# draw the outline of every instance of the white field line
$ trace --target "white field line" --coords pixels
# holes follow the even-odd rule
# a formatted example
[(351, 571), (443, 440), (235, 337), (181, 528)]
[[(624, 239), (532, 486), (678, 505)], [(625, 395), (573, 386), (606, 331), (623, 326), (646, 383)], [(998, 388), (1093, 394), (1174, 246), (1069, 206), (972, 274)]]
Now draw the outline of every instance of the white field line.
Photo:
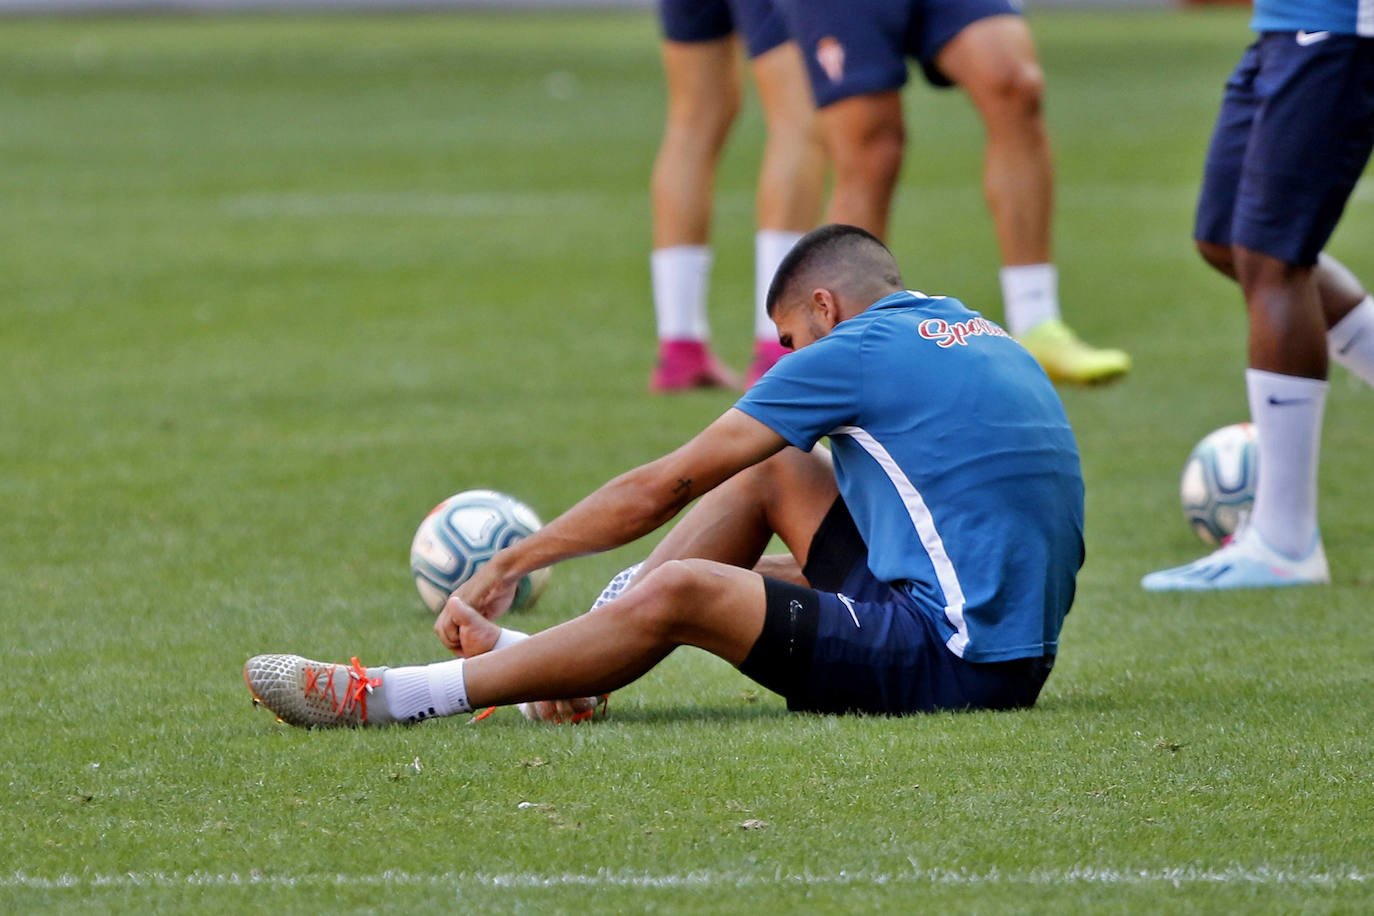
[(281, 874), (258, 872), (187, 872), (67, 873), (45, 876), (19, 870), (0, 876), (0, 888), (42, 890), (79, 889), (165, 889), (219, 887), (397, 887), (543, 889), (572, 888), (712, 889), (793, 886), (804, 887), (833, 886), (1095, 886), (1118, 887), (1209, 885), (1332, 888), (1370, 883), (1374, 875), (1356, 868), (1335, 868), (1323, 871), (1236, 865), (1217, 869), (1189, 866), (1148, 869), (1117, 869), (1086, 866), (1069, 869), (1037, 869), (1020, 872), (914, 868), (896, 872), (766, 873), (695, 871), (675, 874), (604, 870), (588, 873), (413, 873), (394, 869), (372, 874), (325, 873)]

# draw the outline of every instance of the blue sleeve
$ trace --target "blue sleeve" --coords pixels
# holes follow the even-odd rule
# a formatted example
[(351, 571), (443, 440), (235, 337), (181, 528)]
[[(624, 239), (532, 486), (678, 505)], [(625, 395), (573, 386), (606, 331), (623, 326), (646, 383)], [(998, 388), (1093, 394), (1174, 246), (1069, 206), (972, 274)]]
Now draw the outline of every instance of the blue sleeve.
[(783, 358), (752, 387), (736, 404), (736, 408), (762, 422), (797, 448), (808, 451), (823, 437), (838, 427), (854, 424), (857, 413), (860, 380), (860, 362), (849, 342), (832, 334)]

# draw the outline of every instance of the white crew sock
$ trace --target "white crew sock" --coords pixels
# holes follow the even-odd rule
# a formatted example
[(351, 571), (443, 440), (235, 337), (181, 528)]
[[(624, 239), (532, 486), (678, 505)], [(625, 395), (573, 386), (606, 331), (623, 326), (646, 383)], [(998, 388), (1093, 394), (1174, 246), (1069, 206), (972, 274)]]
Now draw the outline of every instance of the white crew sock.
[(402, 722), (469, 712), (472, 708), (467, 699), (462, 658), (424, 665), (393, 668), (383, 672), (383, 683), (389, 712), (394, 719)]
[(651, 271), (658, 340), (690, 340), (705, 341), (710, 337), (707, 313), (707, 294), (712, 257), (709, 246), (683, 245), (654, 250), (651, 254)]
[[(463, 658), (425, 665), (391, 668), (383, 672), (389, 714), (398, 721), (414, 720), (470, 712), (471, 706), (467, 698), (463, 662)], [(492, 651), (508, 648), (529, 638), (528, 634), (503, 627)]]
[(1370, 385), (1374, 387), (1374, 295), (1369, 295), (1329, 331), (1327, 337), (1331, 359), (1351, 371)]
[(1052, 263), (1008, 266), (1002, 268), (999, 275), (1004, 301), (1004, 312), (1007, 329), (1013, 336), (1021, 336), (1046, 320), (1058, 318), (1060, 314), (1057, 283), (1057, 270)]
[(803, 233), (784, 230), (759, 229), (755, 237), (755, 340), (776, 342), (778, 335), (776, 326), (767, 313), (766, 306), (767, 294), (773, 278), (782, 260), (802, 237)]
[(1246, 379), (1251, 416), (1257, 432), (1259, 476), (1251, 522), (1263, 539), (1278, 552), (1296, 558), (1306, 557), (1317, 537), (1317, 483), (1321, 430), (1328, 382), (1247, 368)]

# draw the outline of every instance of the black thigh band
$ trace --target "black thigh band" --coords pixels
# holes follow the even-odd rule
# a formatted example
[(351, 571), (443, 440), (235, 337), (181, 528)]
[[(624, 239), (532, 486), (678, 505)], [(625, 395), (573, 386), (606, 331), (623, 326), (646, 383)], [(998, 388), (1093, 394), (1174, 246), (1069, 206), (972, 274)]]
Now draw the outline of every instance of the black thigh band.
[(739, 667), (740, 671), (763, 686), (790, 700), (799, 696), (807, 684), (817, 632), (820, 603), (816, 592), (811, 589), (765, 577), (765, 618), (763, 630), (747, 657)]

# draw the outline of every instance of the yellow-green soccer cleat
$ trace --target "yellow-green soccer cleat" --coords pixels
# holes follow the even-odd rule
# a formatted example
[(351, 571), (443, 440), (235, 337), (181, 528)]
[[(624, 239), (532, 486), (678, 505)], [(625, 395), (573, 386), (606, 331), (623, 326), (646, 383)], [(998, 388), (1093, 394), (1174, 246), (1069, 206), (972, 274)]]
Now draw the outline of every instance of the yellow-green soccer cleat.
[(1106, 383), (1122, 377), (1131, 367), (1131, 358), (1122, 350), (1097, 348), (1086, 344), (1060, 319), (1050, 319), (1042, 322), (1017, 339), (1039, 363), (1053, 381), (1087, 385)]
[(273, 654), (255, 656), (246, 662), (243, 673), (256, 705), (263, 705), (285, 723), (305, 728), (379, 726), (391, 725), (394, 721), (382, 696), (382, 668), (365, 669), (355, 656), (348, 665), (312, 661), (296, 655)]

